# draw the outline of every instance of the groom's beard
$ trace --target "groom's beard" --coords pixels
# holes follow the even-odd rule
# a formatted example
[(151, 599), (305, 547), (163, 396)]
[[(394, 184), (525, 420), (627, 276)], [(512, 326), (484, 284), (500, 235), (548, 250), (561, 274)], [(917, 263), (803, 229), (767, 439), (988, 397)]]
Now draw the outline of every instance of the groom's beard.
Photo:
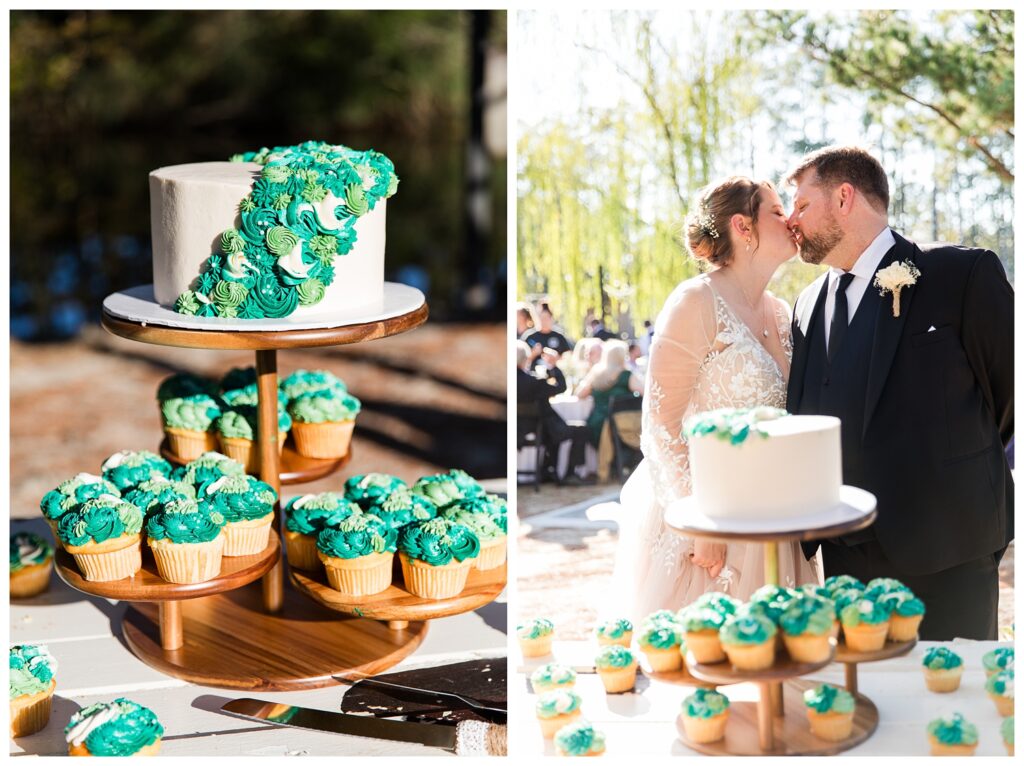
[(821, 264), (843, 239), (844, 234), (834, 216), (830, 216), (825, 227), (821, 232), (811, 236), (803, 232), (803, 239), (801, 243), (800, 257), (804, 262), (815, 265)]

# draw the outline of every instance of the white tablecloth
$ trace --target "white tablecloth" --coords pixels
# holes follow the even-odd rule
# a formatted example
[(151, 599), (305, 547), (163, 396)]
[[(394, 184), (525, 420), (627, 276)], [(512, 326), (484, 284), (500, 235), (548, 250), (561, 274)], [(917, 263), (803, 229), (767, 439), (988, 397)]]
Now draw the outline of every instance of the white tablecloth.
[[(909, 654), (902, 657), (858, 666), (858, 690), (877, 706), (880, 721), (875, 733), (865, 742), (841, 755), (863, 756), (900, 755), (929, 756), (930, 750), (925, 727), (931, 720), (960, 712), (979, 729), (979, 746), (975, 755), (1007, 756), (999, 730), (1003, 720), (984, 690), (985, 677), (980, 658), (999, 643), (959, 640), (941, 643), (961, 655), (966, 667), (959, 690), (944, 695), (927, 691), (920, 664), (927, 650), (940, 642), (920, 642)], [(607, 695), (597, 674), (579, 673), (574, 689), (583, 697), (582, 715), (606, 734), (607, 756), (640, 759), (651, 756), (698, 755), (679, 740), (674, 724), (682, 701), (694, 688), (648, 679), (649, 685), (639, 693)], [(537, 697), (530, 692), (529, 675), (537, 666), (553, 661), (572, 666), (591, 666), (598, 649), (596, 642), (555, 642), (552, 657), (522, 659), (517, 650), (510, 652), (510, 660), (517, 669), (510, 691), (510, 724), (518, 734), (510, 738), (510, 755), (554, 755), (552, 741), (543, 739), (533, 710)], [(845, 666), (835, 663), (807, 677), (840, 686), (845, 686)], [(754, 684), (739, 684), (719, 688), (732, 700), (756, 700), (758, 692)], [(785, 714), (806, 716), (804, 711), (787, 710)]]
[[(582, 399), (572, 396), (559, 395), (550, 400), (552, 408), (562, 419), (571, 424), (583, 424), (594, 406), (593, 398), (589, 397)], [(536, 459), (536, 450), (532, 447), (527, 447), (519, 450), (517, 457), (517, 470), (528, 472), (534, 470)], [(598, 455), (597, 451), (589, 442), (585, 448), (584, 459), (584, 471), (588, 476), (597, 473)], [(557, 465), (560, 476), (564, 476), (567, 467), (572, 444), (568, 440), (560, 445)]]

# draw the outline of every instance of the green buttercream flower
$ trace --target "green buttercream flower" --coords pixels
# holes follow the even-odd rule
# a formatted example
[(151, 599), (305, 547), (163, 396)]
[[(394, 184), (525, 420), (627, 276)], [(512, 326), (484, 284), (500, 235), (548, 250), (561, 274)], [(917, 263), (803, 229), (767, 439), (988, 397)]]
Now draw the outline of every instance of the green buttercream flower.
[(460, 561), (478, 557), (480, 549), (480, 540), (472, 531), (461, 525), (442, 518), (436, 518), (428, 521), (411, 524), (403, 528), (398, 543), (398, 548), (409, 557), (436, 566), (442, 566), (456, 559)]
[(868, 582), (865, 587), (865, 598), (877, 599), (883, 595), (898, 591), (909, 591), (910, 589), (900, 581), (892, 578), (875, 578)]
[(313, 236), (309, 242), (310, 249), (319, 259), (331, 259), (336, 255), (338, 248), (338, 239), (332, 235), (322, 234)]
[(109, 456), (102, 464), (103, 477), (115, 485), (120, 491), (124, 492), (145, 481), (156, 478), (168, 478), (173, 470), (169, 462), (152, 452), (144, 450), (138, 451), (130, 451), (124, 450)]
[(777, 631), (775, 623), (767, 616), (753, 612), (749, 612), (745, 614), (741, 613), (728, 617), (719, 632), (720, 641), (724, 644), (737, 645), (745, 645), (762, 644), (775, 636)]
[(305, 306), (318, 304), (324, 298), (326, 286), (317, 278), (311, 278), (297, 285), (296, 291), (298, 298), (299, 304)]
[(298, 294), (294, 288), (283, 286), (272, 272), (259, 277), (255, 286), (250, 292), (249, 298), (243, 306), (247, 306), (252, 302), (255, 307), (252, 311), (265, 318), (281, 318), (293, 313), (298, 304)]
[(190, 290), (186, 290), (177, 297), (175, 304), (175, 311), (184, 315), (193, 316), (197, 314), (201, 308), (195, 292)]
[(350, 516), (361, 513), (359, 506), (347, 500), (342, 496), (332, 492), (302, 495), (291, 499), (284, 509), (286, 529), (300, 534), (315, 536), (324, 528), (334, 526)]
[(856, 705), (854, 697), (846, 690), (827, 684), (823, 684), (812, 689), (808, 689), (803, 693), (805, 706), (821, 714), (832, 712), (847, 714), (854, 712)]
[[(370, 473), (351, 477), (345, 482), (344, 489), (345, 497), (357, 503), (363, 508), (367, 508), (393, 492), (407, 487), (405, 482), (394, 476), (382, 473)], [(297, 378), (296, 385), (302, 385), (301, 381)]]
[(780, 616), (779, 624), (785, 633), (791, 636), (810, 634), (819, 636), (828, 634), (831, 630), (836, 618), (834, 606), (831, 600), (817, 596), (805, 594), (791, 602), (789, 606)]
[[(80, 710), (73, 715), (64, 732), (69, 744), (73, 746), (85, 745), (92, 756), (131, 756), (154, 743), (163, 736), (164, 728), (151, 710), (125, 698), (119, 698), (110, 703), (98, 702)], [(103, 722), (96, 726), (93, 719), (98, 719)]]
[(961, 714), (955, 713), (952, 718), (945, 719), (941, 718), (931, 721), (927, 727), (927, 733), (943, 745), (975, 745), (978, 741), (978, 732), (976, 726), (966, 721)]
[(125, 501), (131, 503), (141, 510), (146, 519), (153, 513), (162, 510), (167, 504), (177, 500), (196, 500), (196, 489), (190, 484), (184, 481), (170, 480), (164, 477), (156, 477), (131, 488), (125, 495)]
[(664, 621), (649, 623), (643, 626), (638, 640), (641, 646), (646, 646), (664, 650), (679, 647), (683, 640), (683, 632), (680, 625)]
[(318, 391), (308, 392), (297, 397), (288, 404), (288, 412), (295, 421), (302, 423), (314, 423), (337, 422), (353, 420), (359, 412), (361, 407), (359, 400), (350, 395), (330, 389), (323, 389)]
[(632, 622), (627, 619), (621, 618), (615, 618), (603, 622), (597, 626), (596, 631), (598, 636), (610, 639), (621, 639), (627, 632), (632, 632), (633, 628)]
[(1003, 720), (1000, 729), (1001, 736), (1006, 744), (1010, 745), (1014, 745), (1014, 716), (1011, 715)]
[(419, 478), (412, 489), (414, 493), (422, 495), (432, 501), (441, 510), (465, 498), (465, 492), (453, 478), (445, 474), (438, 474)]
[(231, 309), (235, 309), (243, 303), (248, 293), (248, 289), (242, 284), (238, 282), (224, 280), (217, 283), (213, 291), (212, 296), (214, 302), (220, 312)]
[(996, 673), (989, 677), (985, 684), (985, 689), (988, 693), (996, 696), (1014, 698), (1014, 670), (1004, 670)]
[(923, 659), (923, 666), (932, 670), (946, 670), (955, 668), (963, 665), (963, 660), (958, 654), (943, 646), (931, 647), (926, 653)]
[(750, 608), (759, 609), (774, 622), (778, 625), (782, 613), (800, 596), (800, 592), (792, 589), (775, 585), (765, 585), (758, 589), (750, 597)]
[(141, 530), (143, 518), (142, 512), (134, 505), (114, 496), (104, 495), (87, 501), (83, 504), (68, 511), (60, 517), (57, 527), (58, 538), (67, 546), (81, 546), (91, 542), (99, 543), (124, 536), (137, 534)]
[(982, 664), (985, 671), (991, 673), (1014, 668), (1014, 647), (998, 647), (993, 650), (985, 654), (982, 659)]
[(853, 627), (863, 623), (869, 625), (876, 625), (888, 621), (891, 615), (891, 609), (889, 605), (865, 598), (861, 598), (843, 608), (839, 614), (839, 618), (843, 626)]
[(630, 649), (617, 644), (612, 644), (604, 647), (600, 650), (595, 659), (595, 665), (599, 668), (626, 668), (636, 664), (637, 660), (636, 654)]
[(292, 198), (290, 194), (286, 193), (281, 193), (274, 198), (272, 206), (275, 210), (284, 210), (291, 204)]
[(47, 540), (31, 532), (18, 532), (10, 537), (10, 569), (11, 573), (18, 571), (26, 567), (42, 564), (53, 556), (53, 549)]
[(302, 198), (306, 201), (312, 204), (318, 203), (325, 199), (329, 191), (321, 184), (314, 183), (306, 185), (301, 194)]
[(275, 255), (280, 256), (288, 255), (295, 247), (299, 241), (299, 236), (286, 226), (272, 226), (266, 233), (266, 245), (269, 251)]
[(45, 645), (26, 644), (11, 646), (9, 652), (9, 691), (11, 701), (20, 696), (37, 694), (49, 690), (58, 668), (58, 664)]
[(598, 754), (605, 751), (605, 739), (604, 734), (596, 729), (588, 722), (582, 720), (564, 726), (555, 734), (554, 743), (557, 750), (565, 755), (574, 757)]
[(759, 423), (789, 416), (785, 410), (771, 407), (757, 407), (745, 409), (725, 408), (703, 412), (688, 418), (682, 431), (687, 439), (699, 436), (711, 435), (735, 445), (743, 443), (751, 433), (766, 439), (768, 435), (758, 427)]
[(721, 629), (728, 615), (716, 610), (709, 606), (698, 606), (696, 602), (692, 605), (680, 611), (676, 616), (680, 625), (685, 632), (694, 633), (709, 630), (717, 631)]
[(550, 719), (560, 715), (565, 715), (579, 710), (582, 702), (581, 696), (571, 689), (557, 689), (543, 693), (539, 698), (535, 707), (537, 718)]
[[(481, 541), (495, 540), (505, 537), (505, 533), (495, 521), (485, 514), (476, 514), (461, 509), (456, 505), (444, 510), (440, 513), (441, 517), (462, 525), (474, 532)], [(411, 498), (415, 496), (409, 493)]]
[(575, 683), (577, 676), (576, 672), (569, 667), (556, 663), (548, 663), (534, 670), (530, 677), (534, 689), (550, 688), (561, 686), (570, 686)]
[(685, 715), (691, 718), (708, 719), (722, 714), (729, 708), (730, 702), (726, 696), (716, 691), (703, 688), (698, 688), (695, 692), (684, 699), (682, 704), (682, 708)]
[(375, 553), (396, 552), (397, 531), (386, 525), (378, 518), (370, 514), (358, 513), (349, 516), (332, 527), (324, 527), (317, 536), (317, 549), (331, 558), (351, 559), (370, 555)]
[(911, 617), (925, 614), (925, 604), (909, 590), (895, 590), (881, 595), (876, 599), (889, 609), (891, 613), (903, 617)]
[(246, 243), (240, 232), (234, 229), (230, 229), (223, 232), (221, 238), (221, 251), (224, 253), (242, 253), (245, 249)]
[[(221, 435), (227, 438), (232, 438), (254, 440), (258, 437), (258, 413), (256, 407), (251, 405), (238, 405), (229, 410), (224, 411), (217, 421), (217, 428)], [(278, 432), (288, 432), (291, 428), (291, 419), (278, 401)]]
[(518, 624), (516, 628), (517, 637), (521, 639), (536, 639), (551, 634), (554, 628), (554, 624), (551, 620), (544, 618), (534, 618)]
[(216, 401), (209, 396), (200, 394), (181, 398), (165, 400), (162, 404), (161, 409), (167, 426), (192, 431), (208, 431), (220, 414), (220, 408)]
[(852, 588), (862, 591), (866, 588), (857, 578), (849, 575), (838, 575), (829, 577), (824, 581), (824, 588), (833, 594), (840, 590)]
[(352, 184), (347, 187), (345, 193), (345, 207), (350, 214), (357, 217), (364, 215), (368, 212), (369, 207), (366, 195), (361, 186), (356, 184)]
[(735, 614), (742, 604), (740, 601), (724, 593), (715, 591), (711, 591), (703, 594), (694, 601), (691, 606), (699, 608), (708, 607), (720, 613), (724, 616)]
[(843, 609), (863, 598), (863, 589), (851, 587), (847, 588), (842, 588), (832, 591), (831, 597), (834, 603), (837, 615), (840, 615)]
[(207, 485), (225, 476), (245, 476), (245, 466), (222, 454), (213, 451), (204, 453), (198, 458), (179, 468), (172, 475), (173, 479), (191, 484), (196, 489), (198, 494), (202, 495)]
[(273, 513), (273, 506), (277, 499), (277, 493), (267, 484), (244, 474), (240, 476), (224, 476), (205, 485), (200, 492), (200, 504), (204, 511), (220, 513), (230, 523), (259, 519)]
[(147, 536), (155, 540), (168, 540), (176, 544), (193, 544), (210, 542), (220, 535), (227, 520), (219, 513), (209, 511), (205, 508), (201, 508), (194, 500), (181, 499), (169, 502), (161, 510), (150, 517), (146, 524)]
[(266, 165), (262, 172), (262, 177), (273, 183), (286, 183), (293, 173), (289, 167), (282, 165)]
[(52, 520), (56, 520), (68, 511), (90, 500), (103, 495), (109, 495), (115, 498), (120, 498), (121, 494), (117, 487), (109, 481), (99, 476), (85, 473), (79, 473), (73, 478), (61, 483), (57, 488), (46, 493), (40, 502), (40, 508), (45, 518)]
[(240, 212), (247, 213), (254, 211), (256, 208), (256, 204), (250, 195), (248, 195), (242, 199), (239, 204), (239, 208)]

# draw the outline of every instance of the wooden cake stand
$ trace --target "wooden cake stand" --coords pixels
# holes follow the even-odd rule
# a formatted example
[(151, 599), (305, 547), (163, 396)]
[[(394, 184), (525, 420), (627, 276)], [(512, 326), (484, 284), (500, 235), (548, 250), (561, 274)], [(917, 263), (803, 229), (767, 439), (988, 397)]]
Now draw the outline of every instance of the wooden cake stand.
[[(870, 699), (856, 692), (856, 663), (866, 659), (848, 659), (854, 666), (852, 692), (856, 701), (853, 734), (840, 743), (827, 742), (811, 734), (803, 709), (803, 692), (820, 684), (800, 677), (827, 666), (831, 660), (820, 663), (794, 663), (781, 648), (771, 669), (758, 672), (737, 671), (729, 662), (705, 665), (694, 662), (691, 653), (686, 656), (687, 669), (696, 678), (719, 685), (753, 682), (760, 688), (757, 703), (739, 702), (730, 705), (730, 722), (724, 740), (709, 744), (695, 743), (686, 736), (681, 719), (676, 720), (680, 739), (689, 747), (699, 752), (716, 755), (832, 755), (854, 747), (869, 738), (878, 726), (878, 711)], [(778, 546), (780, 542), (808, 541), (848, 534), (871, 526), (877, 515), (874, 495), (852, 487), (842, 487), (843, 507), (833, 512), (824, 512), (801, 522), (806, 528), (769, 532), (771, 523), (742, 520), (709, 519), (700, 514), (692, 497), (673, 503), (665, 513), (666, 527), (687, 538), (700, 537), (728, 541), (760, 542), (764, 545), (765, 584), (779, 585)], [(786, 706), (802, 714), (786, 716)], [(840, 659), (839, 648), (834, 648), (833, 659)], [(851, 665), (847, 664), (847, 678), (849, 683)]]
[[(233, 573), (231, 559), (225, 559), (225, 573), (206, 589), (154, 583), (155, 569), (122, 584), (114, 598), (142, 603), (130, 606), (123, 625), (128, 646), (141, 660), (167, 674), (214, 687), (280, 690), (311, 688), (338, 683), (332, 676), (352, 672), (372, 674), (392, 666), (413, 652), (426, 635), (426, 622), (410, 622), (395, 631), (373, 620), (345, 617), (324, 609), (292, 588), (286, 588), (280, 546), (282, 521), (279, 502), (275, 507), (276, 535), (259, 563), (245, 569), (245, 576)], [(385, 285), (385, 311), (381, 316), (335, 326), (299, 327), (282, 319), (279, 327), (262, 320), (256, 329), (239, 329), (237, 321), (186, 317), (168, 312), (151, 300), (151, 289), (143, 287), (114, 294), (105, 299), (101, 324), (112, 334), (145, 343), (187, 348), (255, 350), (258, 394), (258, 438), (261, 462), (260, 477), (280, 494), (282, 480), (298, 482), (326, 476), (342, 467), (347, 460), (297, 462), (287, 448), (283, 457), (277, 447), (277, 350), (360, 343), (405, 332), (425, 323), (429, 311), (421, 293), (411, 288), (389, 283)], [(73, 564), (65, 560), (60, 572), (73, 586), (94, 594), (112, 585), (82, 582)], [(262, 577), (262, 596), (242, 586)]]

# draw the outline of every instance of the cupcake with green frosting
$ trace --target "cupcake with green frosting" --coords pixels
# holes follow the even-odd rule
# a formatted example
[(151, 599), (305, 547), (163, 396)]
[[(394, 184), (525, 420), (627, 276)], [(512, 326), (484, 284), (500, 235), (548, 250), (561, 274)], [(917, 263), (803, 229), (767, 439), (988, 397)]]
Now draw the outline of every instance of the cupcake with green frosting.
[(29, 598), (40, 594), (48, 588), (53, 566), (54, 549), (44, 538), (31, 532), (23, 531), (12, 535), (10, 539), (10, 598)]
[(398, 477), (383, 473), (368, 473), (351, 477), (345, 482), (344, 491), (346, 499), (355, 502), (366, 511), (378, 505), (391, 494), (403, 489), (408, 489), (408, 485)]
[(436, 518), (428, 521), (411, 524), (402, 529), (398, 544), (399, 554), (406, 589), (415, 595), (430, 599), (441, 599), (453, 597), (464, 589), (471, 568), (480, 552), (480, 541), (476, 534), (464, 526), (443, 518)]
[(438, 509), (428, 498), (414, 493), (404, 485), (385, 495), (381, 496), (374, 502), (366, 506), (366, 510), (382, 519), (388, 525), (396, 529), (400, 529), (412, 523), (427, 521), (437, 517)]
[[(246, 473), (258, 474), (261, 466), (260, 451), (257, 444), (258, 434), (258, 412), (256, 407), (251, 405), (234, 405), (230, 408), (222, 412), (216, 423), (216, 429), (221, 451), (229, 457), (244, 466)], [(277, 434), (277, 446), (279, 455), (283, 450), (288, 431), (292, 428), (292, 421), (283, 406), (279, 404), (278, 409)]]
[(293, 421), (292, 430), (297, 452), (303, 456), (321, 459), (340, 459), (348, 454), (356, 417), (361, 409), (360, 401), (350, 394), (334, 389), (322, 389), (302, 394), (288, 402), (288, 413)]
[(782, 615), (796, 599), (800, 597), (800, 592), (794, 589), (772, 585), (765, 585), (753, 592), (748, 607), (752, 610), (758, 610), (774, 622), (778, 627)]
[(1014, 648), (1011, 646), (1000, 646), (985, 654), (982, 658), (982, 665), (987, 678), (996, 673), (1006, 670), (1014, 670)]
[(884, 647), (889, 631), (891, 608), (889, 604), (863, 597), (844, 606), (839, 613), (847, 648), (854, 652), (871, 652), (880, 650)]
[(601, 756), (605, 751), (605, 735), (584, 719), (580, 719), (561, 727), (554, 736), (554, 744), (557, 755), (573, 757), (590, 756)]
[(552, 738), (558, 730), (580, 717), (582, 698), (573, 690), (566, 688), (562, 688), (543, 693), (536, 702), (535, 712), (541, 728), (542, 736), (546, 739)]
[[(259, 401), (259, 390), (256, 382), (243, 387), (224, 392), (221, 397), (225, 403), (230, 407), (249, 406), (258, 407)], [(289, 399), (284, 392), (279, 389), (277, 395), (279, 409), (286, 407)]]
[(462, 508), (457, 504), (441, 512), (442, 517), (466, 527), (476, 534), (480, 541), (480, 552), (475, 565), (477, 569), (483, 571), (495, 569), (503, 565), (506, 560), (507, 547), (505, 531), (489, 516), (483, 513), (473, 513)]
[(217, 438), (214, 430), (214, 426), (221, 413), (221, 406), (213, 397), (203, 394), (194, 395), (169, 399), (162, 402), (161, 409), (165, 432), (168, 438), (170, 450), (181, 460), (190, 461), (209, 451), (217, 449)]
[(885, 595), (900, 591), (911, 591), (908, 587), (900, 581), (896, 579), (879, 577), (871, 580), (865, 585), (864, 596), (874, 600), (878, 600)]
[(538, 657), (550, 655), (554, 626), (551, 620), (544, 618), (534, 618), (518, 624), (516, 628), (516, 632), (523, 657)]
[(158, 455), (147, 450), (135, 451), (124, 450), (113, 454), (104, 461), (101, 467), (103, 478), (114, 484), (122, 494), (144, 482), (152, 479), (167, 478), (171, 475), (173, 468), (170, 463)]
[(308, 494), (292, 498), (284, 508), (285, 526), (284, 536), (286, 545), (287, 560), (290, 566), (304, 570), (315, 571), (320, 568), (321, 563), (317, 548), (317, 537), (324, 528), (334, 527), (345, 519), (355, 514), (362, 513), (360, 507), (336, 493), (326, 492), (317, 494)]
[(9, 664), (10, 712), (11, 719), (10, 730), (12, 739), (40, 732), (47, 725), (51, 713), (52, 699), (56, 686), (57, 663), (44, 645), (11, 645)]
[(829, 599), (815, 595), (803, 594), (791, 602), (789, 606), (782, 614), (779, 621), (784, 644), (791, 658), (797, 662), (818, 663), (827, 661), (832, 654), (831, 636), (836, 617), (833, 602)]
[(317, 538), (318, 555), (325, 567), (328, 580), (331, 587), (346, 596), (359, 597), (382, 592), (391, 586), (394, 554), (397, 548), (397, 532), (372, 514), (360, 512), (352, 514), (338, 523), (323, 528)]
[(824, 684), (804, 691), (804, 701), (812, 733), (816, 736), (832, 742), (842, 741), (850, 737), (853, 727), (856, 704), (854, 697), (847, 690), (828, 684)]
[(74, 558), (79, 569), (88, 581), (98, 582), (115, 581), (134, 576), (141, 567), (141, 552), (140, 547), (143, 513), (134, 505), (114, 496), (102, 495), (64, 513), (58, 521), (57, 532), (63, 546)]
[(151, 515), (156, 513), (169, 503), (178, 500), (189, 500), (196, 501), (197, 497), (196, 489), (190, 484), (184, 481), (172, 480), (160, 477), (148, 480), (127, 491), (123, 499), (139, 508), (144, 517), (144, 523)]
[(191, 499), (178, 499), (166, 503), (160, 510), (149, 517), (146, 523), (147, 542), (153, 553), (160, 577), (169, 582), (180, 584), (207, 582), (220, 574), (225, 539), (224, 530), (225, 518), (215, 511), (211, 512)]
[(642, 626), (638, 639), (639, 647), (646, 657), (653, 672), (669, 672), (679, 670), (682, 666), (683, 629), (677, 622), (657, 621), (650, 623), (646, 623)]
[(985, 685), (986, 692), (995, 705), (1000, 715), (1005, 717), (1013, 715), (1014, 709), (1014, 669), (997, 672), (987, 678)]
[(1000, 733), (1009, 756), (1014, 756), (1014, 716), (1012, 715), (1002, 721), (1000, 728)]
[(633, 632), (633, 625), (630, 620), (623, 618), (613, 618), (604, 621), (598, 625), (595, 631), (598, 644), (604, 646), (617, 644), (628, 648), (631, 644)]
[(466, 495), (445, 510), (449, 510), (454, 507), (470, 513), (487, 515), (500, 527), (503, 533), (507, 534), (508, 530), (507, 519), (507, 501), (498, 495), (486, 493)]
[(836, 591), (852, 588), (861, 591), (865, 590), (864, 584), (858, 579), (850, 575), (835, 575), (825, 579), (823, 587), (833, 595)]
[(726, 725), (728, 721), (730, 701), (725, 695), (713, 690), (698, 688), (695, 692), (684, 699), (682, 705), (682, 719), (687, 738), (695, 743), (704, 744), (718, 741), (724, 738)]
[(110, 703), (98, 702), (81, 709), (72, 716), (64, 731), (70, 756), (155, 756), (159, 751), (164, 729), (153, 711), (125, 698), (119, 698)]
[(908, 589), (894, 589), (878, 596), (877, 600), (890, 610), (890, 622), (887, 639), (896, 642), (907, 642), (916, 638), (918, 629), (926, 612), (924, 603)]
[(638, 658), (636, 653), (630, 649), (619, 645), (610, 645), (602, 648), (595, 658), (595, 668), (603, 683), (608, 693), (621, 693), (631, 690), (635, 685), (638, 663)]
[(538, 694), (558, 689), (571, 689), (575, 684), (577, 676), (576, 672), (569, 667), (556, 663), (547, 663), (534, 670), (530, 677), (533, 691)]
[(343, 394), (347, 392), (347, 387), (341, 379), (329, 371), (323, 370), (308, 371), (303, 369), (295, 371), (281, 381), (280, 388), (289, 400), (294, 399), (304, 394), (329, 389), (337, 391)]
[(117, 498), (122, 495), (115, 485), (99, 476), (86, 473), (80, 473), (45, 494), (40, 503), (40, 508), (45, 519), (51, 528), (58, 546), (62, 546), (57, 531), (57, 525), (61, 516), (67, 511), (101, 495), (110, 495)]
[(710, 664), (722, 662), (727, 658), (718, 633), (728, 617), (733, 616), (724, 610), (717, 609), (708, 601), (699, 600), (679, 612), (678, 617), (682, 629), (687, 651), (693, 655), (694, 661), (701, 664)]
[(473, 495), (467, 493), (464, 485), (449, 473), (422, 476), (413, 487), (413, 492), (425, 496), (437, 506), (439, 510), (443, 510), (456, 503)]
[(225, 476), (205, 486), (199, 497), (200, 505), (209, 513), (219, 513), (226, 521), (224, 529), (226, 539), (223, 554), (228, 557), (235, 557), (259, 554), (267, 548), (274, 515), (274, 505), (277, 500), (277, 493), (271, 486), (250, 476)]
[(202, 496), (203, 492), (207, 486), (225, 476), (245, 476), (245, 469), (243, 465), (216, 451), (210, 451), (203, 454), (183, 466), (177, 467), (170, 478), (191, 484), (197, 491), (197, 496)]
[(941, 718), (933, 720), (927, 725), (927, 732), (931, 747), (931, 754), (935, 756), (972, 756), (978, 745), (978, 731), (975, 725), (965, 720), (961, 713), (956, 713), (950, 718)]
[(927, 688), (933, 692), (944, 693), (952, 692), (959, 688), (960, 682), (965, 668), (962, 658), (956, 653), (944, 646), (936, 646), (928, 649), (923, 658), (922, 666)]
[(744, 609), (727, 618), (719, 632), (719, 638), (729, 660), (736, 669), (754, 671), (769, 669), (774, 662), (777, 629), (775, 624), (769, 617), (756, 610)]

